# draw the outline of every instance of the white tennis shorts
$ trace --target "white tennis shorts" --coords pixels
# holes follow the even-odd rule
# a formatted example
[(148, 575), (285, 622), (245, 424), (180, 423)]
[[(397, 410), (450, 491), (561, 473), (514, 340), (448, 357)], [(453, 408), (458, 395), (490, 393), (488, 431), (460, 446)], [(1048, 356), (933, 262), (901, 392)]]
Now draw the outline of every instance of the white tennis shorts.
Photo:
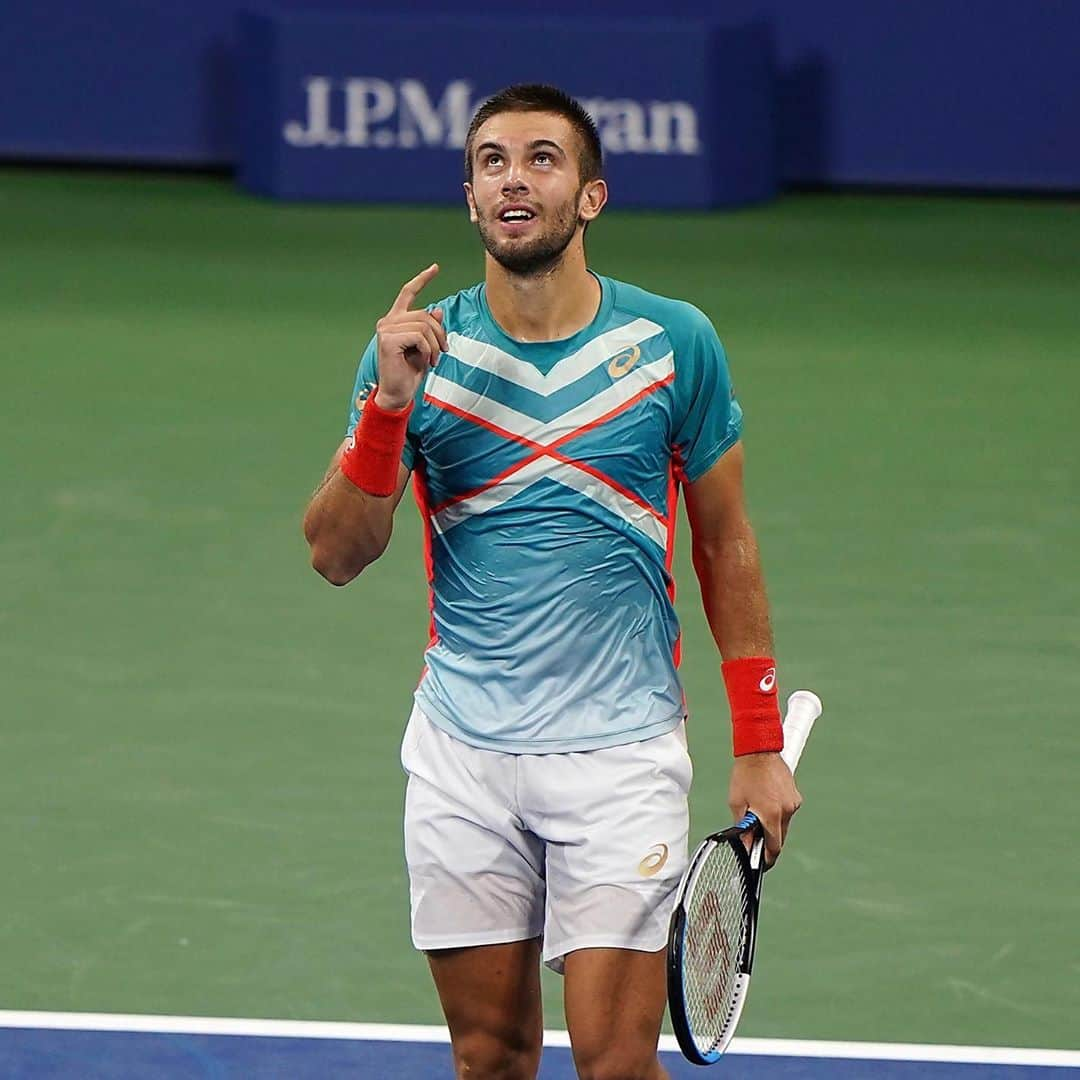
[(613, 947), (656, 952), (664, 947), (675, 890), (688, 861), (688, 794), (693, 774), (683, 724), (669, 734), (626, 745), (583, 752), (523, 756), (476, 748), (446, 734), (414, 707), (402, 744), (402, 764), (409, 777), (405, 805), (405, 844), (410, 880), (413, 943), (421, 951), (501, 943), (543, 936), (543, 961), (560, 974), (566, 954), (580, 948)]

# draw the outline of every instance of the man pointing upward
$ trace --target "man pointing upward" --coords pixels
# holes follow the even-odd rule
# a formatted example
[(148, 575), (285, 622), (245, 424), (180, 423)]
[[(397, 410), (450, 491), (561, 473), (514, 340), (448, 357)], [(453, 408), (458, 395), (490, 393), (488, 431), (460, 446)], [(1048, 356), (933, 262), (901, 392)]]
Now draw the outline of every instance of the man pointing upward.
[(733, 722), (734, 762), (728, 799), (735, 816), (751, 808), (765, 825), (768, 860), (775, 860), (800, 797), (784, 763), (772, 639), (757, 546), (744, 506), (741, 409), (733, 397), (725, 353), (709, 320), (697, 308), (591, 272), (586, 263), (583, 235), (608, 200), (596, 127), (575, 101), (551, 86), (512, 86), (486, 101), (471, 123), (466, 146), (466, 202), (486, 251), (484, 282), (424, 309), (416, 304), (439, 269), (434, 263), (403, 286), (361, 359), (347, 435), (304, 517), (314, 567), (330, 582), (344, 586), (384, 551), (410, 474), (425, 524), (432, 595), (432, 638), (401, 751), (408, 780), (404, 825), (415, 945), (426, 952), (447, 1020), (458, 1077), (523, 1079), (537, 1075), (542, 1033), (539, 962), (564, 973), (566, 1018), (579, 1077), (653, 1080), (666, 1076), (655, 1052), (665, 1003), (665, 941), (674, 890), (687, 863), (689, 761), (671, 566), (678, 490), (684, 490), (703, 605), (719, 651)]

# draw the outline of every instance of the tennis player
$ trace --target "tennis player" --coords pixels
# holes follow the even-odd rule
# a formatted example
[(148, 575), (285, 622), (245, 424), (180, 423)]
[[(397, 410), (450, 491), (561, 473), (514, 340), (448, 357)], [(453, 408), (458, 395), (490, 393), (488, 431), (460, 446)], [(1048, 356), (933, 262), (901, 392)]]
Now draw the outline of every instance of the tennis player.
[(589, 271), (583, 237), (608, 200), (596, 127), (576, 101), (552, 87), (521, 84), (494, 95), (478, 110), (467, 135), (464, 196), (486, 252), (484, 282), (426, 307), (418, 299), (439, 271), (434, 263), (403, 285), (360, 361), (347, 433), (304, 517), (313, 565), (329, 582), (344, 586), (384, 552), (410, 474), (426, 529), (433, 632), (401, 751), (407, 782), (405, 830), (414, 944), (426, 952), (447, 1020), (459, 1078), (534, 1078), (541, 1053), (540, 961), (565, 975), (565, 1012), (578, 1074), (587, 1080), (666, 1077), (656, 1050), (665, 1002), (665, 941), (674, 891), (687, 861), (690, 781), (671, 568), (678, 489), (685, 493), (703, 605), (718, 648), (733, 724), (732, 814), (752, 809), (764, 823), (768, 860), (775, 860), (800, 797), (784, 763), (773, 645), (757, 544), (744, 506), (741, 419), (722, 346), (708, 319), (694, 307)]

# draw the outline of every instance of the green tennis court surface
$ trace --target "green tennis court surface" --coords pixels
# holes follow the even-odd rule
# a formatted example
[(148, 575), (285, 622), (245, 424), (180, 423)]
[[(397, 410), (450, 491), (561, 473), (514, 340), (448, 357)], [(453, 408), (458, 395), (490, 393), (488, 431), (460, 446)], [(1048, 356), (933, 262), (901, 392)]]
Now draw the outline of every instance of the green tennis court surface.
[[(397, 744), (419, 669), (427, 618), (418, 519), (406, 508), (388, 555), (348, 589), (333, 591), (308, 568), (299, 515), (342, 432), (357, 358), (401, 282), (437, 258), (439, 296), (476, 280), (481, 257), (464, 214), (440, 209), (292, 207), (254, 202), (213, 179), (0, 170), (0, 309), (4, 382), (0, 620), (1, 1004), (16, 1009), (434, 1023), (440, 1018), (424, 964), (408, 944)], [(795, 196), (769, 207), (727, 215), (608, 214), (589, 234), (596, 269), (699, 304), (720, 328), (745, 410), (752, 507), (766, 561), (785, 690), (811, 685), (827, 707), (799, 773), (807, 804), (767, 894), (752, 996), (739, 1033), (747, 1036), (1075, 1047), (1080, 998), (1075, 704), (1080, 694), (1080, 490), (1076, 409), (1080, 398), (1080, 216), (1075, 203), (866, 196)], [(714, 650), (700, 614), (684, 534), (678, 564), (695, 769), (695, 836), (723, 822), (729, 735)], [(562, 1024), (552, 979), (547, 1024)]]

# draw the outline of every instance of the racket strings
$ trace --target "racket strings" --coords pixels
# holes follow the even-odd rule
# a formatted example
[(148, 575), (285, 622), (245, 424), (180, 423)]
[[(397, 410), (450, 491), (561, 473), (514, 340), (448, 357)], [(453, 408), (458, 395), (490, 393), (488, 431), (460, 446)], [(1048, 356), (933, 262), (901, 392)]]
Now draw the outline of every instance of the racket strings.
[(750, 907), (746, 881), (740, 862), (729, 844), (721, 842), (706, 858), (695, 881), (693, 891), (687, 903), (686, 933), (683, 978), (688, 1025), (700, 1049), (707, 1053), (720, 1042), (737, 998), (737, 987)]

